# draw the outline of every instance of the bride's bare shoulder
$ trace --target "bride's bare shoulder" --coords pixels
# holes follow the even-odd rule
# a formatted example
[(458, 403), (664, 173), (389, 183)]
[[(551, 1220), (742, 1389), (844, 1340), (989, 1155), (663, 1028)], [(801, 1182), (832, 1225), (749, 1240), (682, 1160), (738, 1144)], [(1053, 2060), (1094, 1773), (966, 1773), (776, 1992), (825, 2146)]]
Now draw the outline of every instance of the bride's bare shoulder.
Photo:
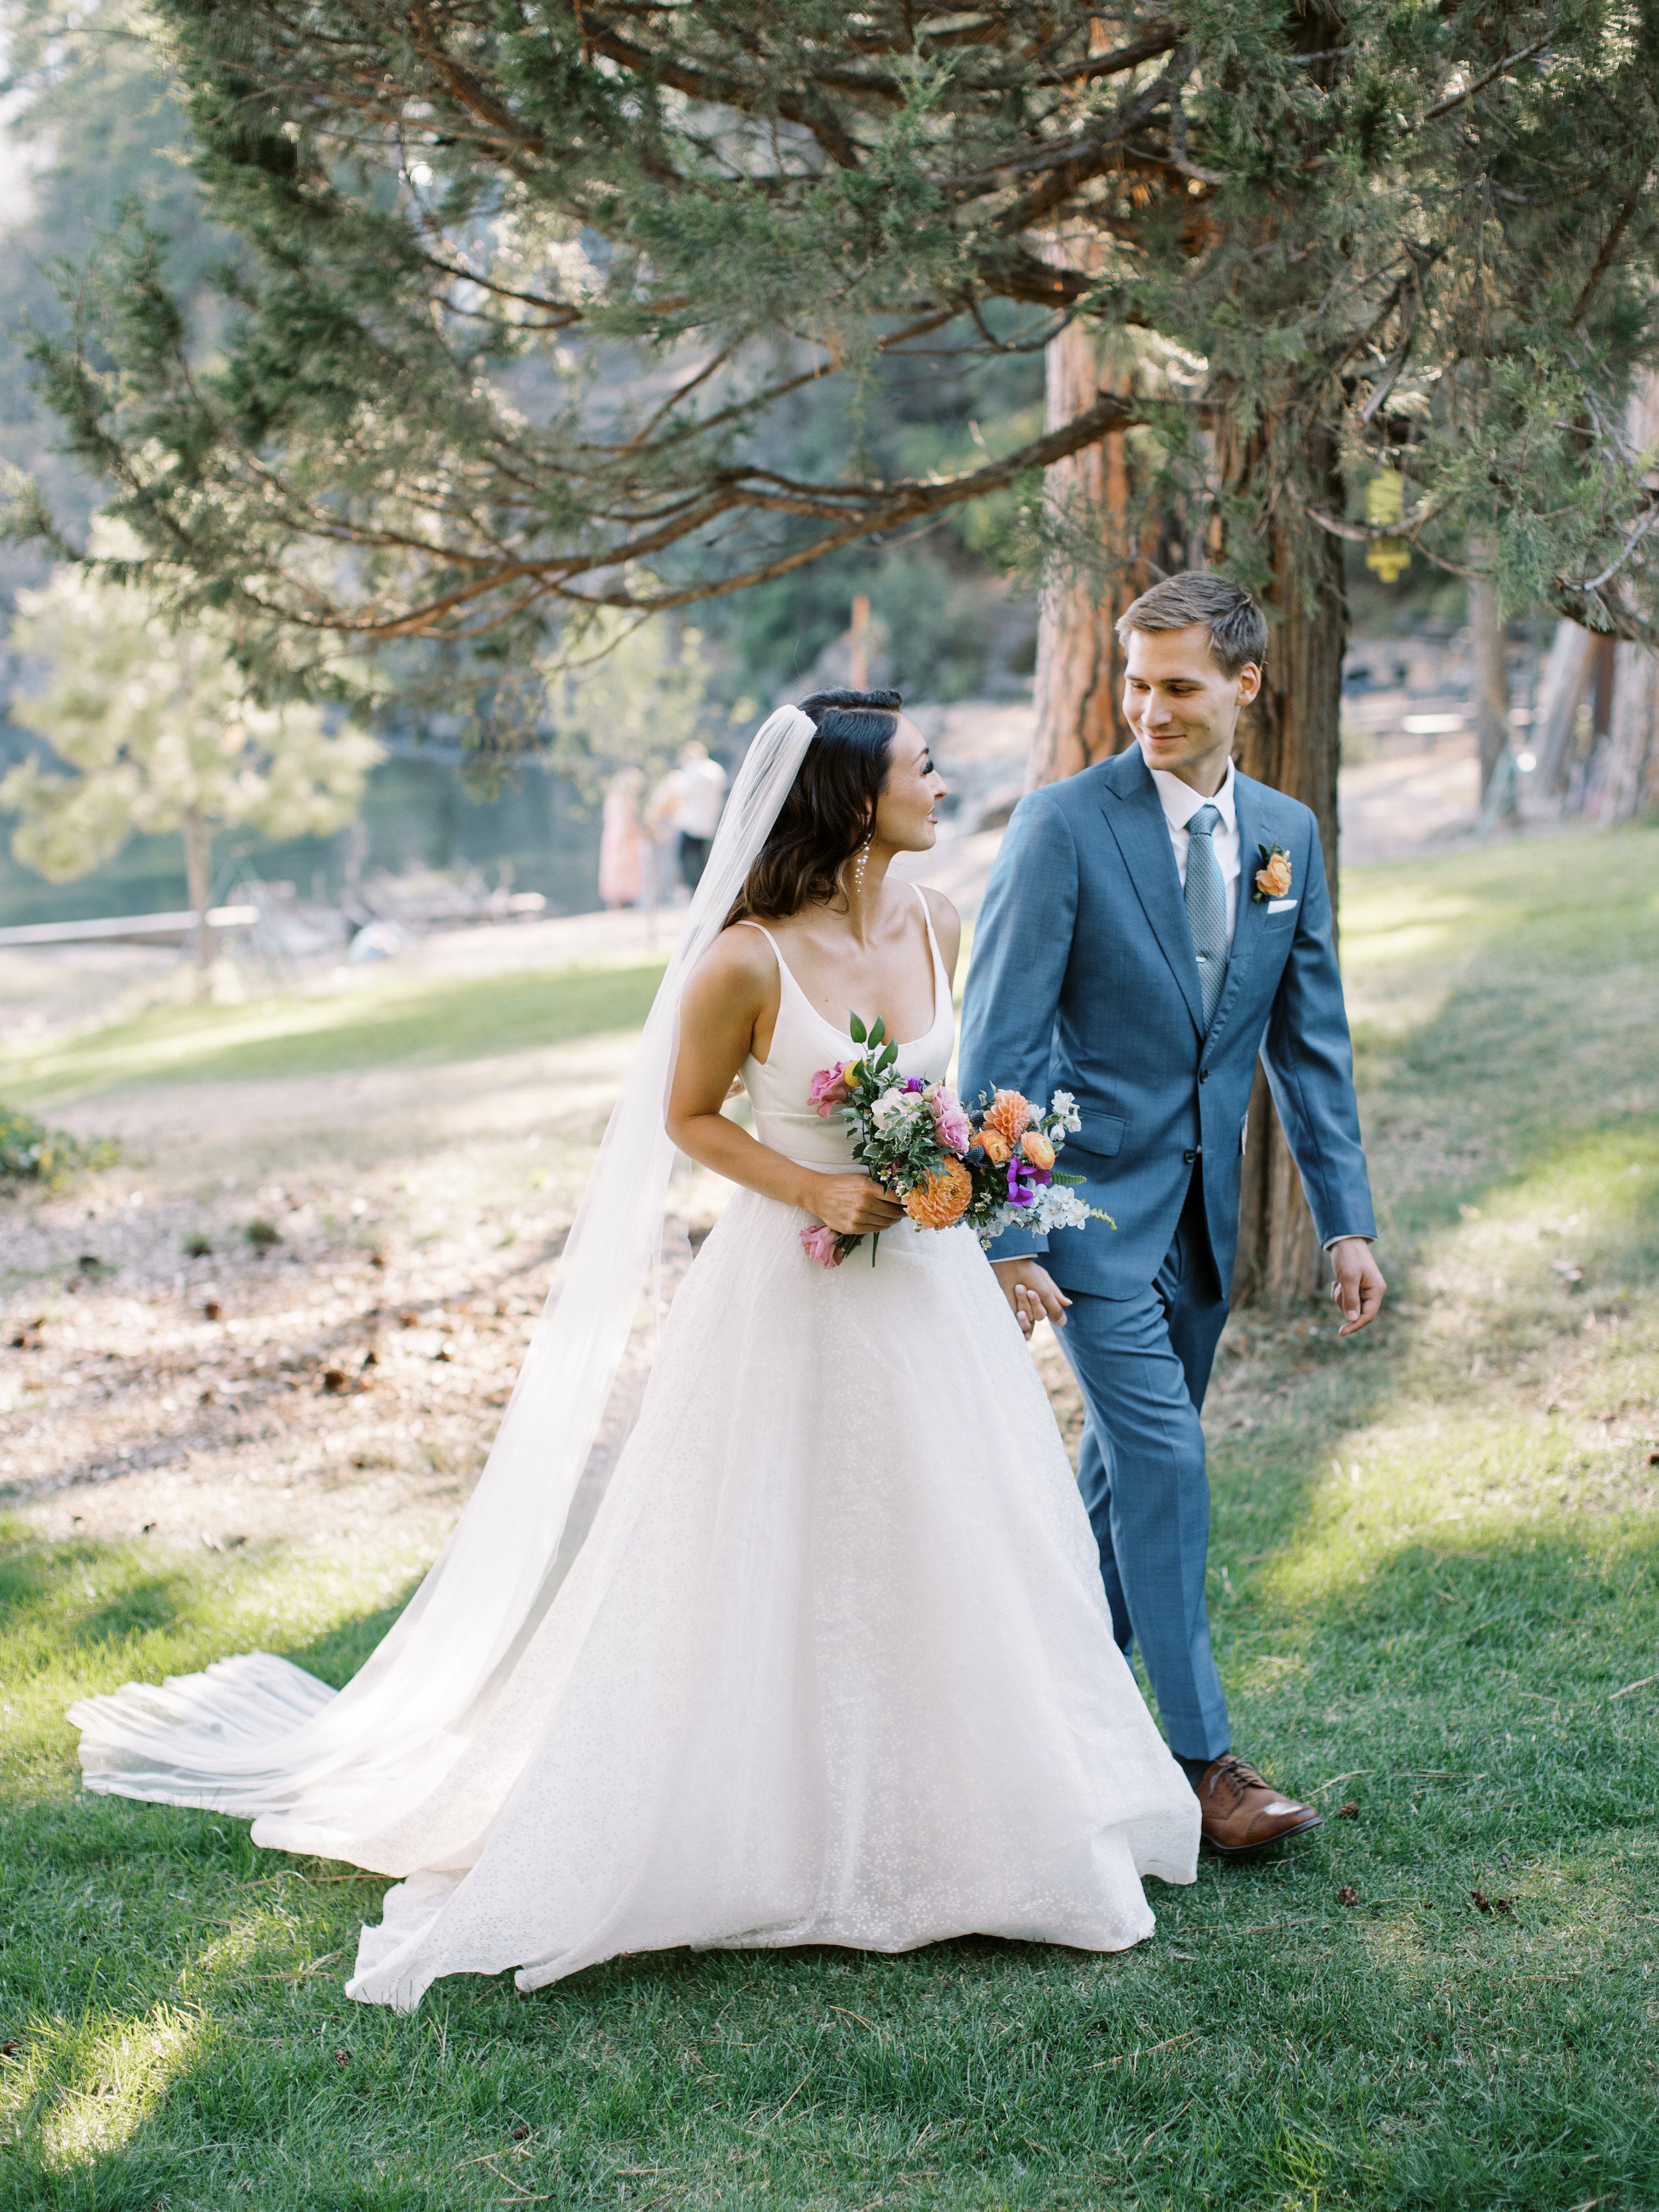
[(732, 922), (721, 931), (698, 960), (690, 980), (690, 988), (718, 995), (737, 995), (760, 1001), (777, 983), (777, 961), (772, 947), (760, 929)]
[(951, 899), (943, 892), (931, 886), (921, 884), (921, 888), (946, 970), (953, 974), (961, 944), (962, 926), (959, 914)]

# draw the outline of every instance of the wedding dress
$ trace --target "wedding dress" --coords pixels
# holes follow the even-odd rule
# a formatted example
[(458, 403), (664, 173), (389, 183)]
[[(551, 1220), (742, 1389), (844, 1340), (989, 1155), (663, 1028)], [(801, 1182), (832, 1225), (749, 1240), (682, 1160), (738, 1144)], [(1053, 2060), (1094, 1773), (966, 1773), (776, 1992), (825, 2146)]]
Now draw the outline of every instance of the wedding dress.
[[(408, 2010), (438, 1976), (512, 1969), (527, 1990), (619, 1954), (680, 1946), (747, 1948), (826, 1943), (892, 1952), (970, 1932), (1114, 1951), (1152, 1931), (1140, 1878), (1194, 1879), (1198, 1802), (1157, 1731), (1113, 1637), (1091, 1532), (1030, 1351), (971, 1231), (895, 1226), (829, 1271), (803, 1252), (799, 1210), (739, 1189), (699, 1251), (670, 1309), (638, 1415), (588, 1534), (555, 1594), (519, 1604), (527, 1576), (508, 1546), (496, 1559), (506, 1621), (447, 1723), (396, 1736), (390, 1691), (445, 1606), (444, 1566), (467, 1541), (467, 1522), (382, 1649), (339, 1697), (284, 1660), (252, 1654), (157, 1689), (137, 1686), (76, 1706), (88, 1787), (256, 1813), (255, 1841), (335, 1855), (404, 1876), (362, 1940), (350, 1995)], [(811, 1005), (780, 955), (780, 1011), (767, 1060), (743, 1066), (761, 1141), (814, 1167), (851, 1167), (845, 1130), (807, 1107), (811, 1074), (853, 1048)], [(930, 927), (935, 1012), (927, 1033), (900, 1048), (902, 1073), (942, 1079), (952, 1048), (951, 990)], [(349, 1770), (340, 1753), (349, 1714), (360, 1753)]]

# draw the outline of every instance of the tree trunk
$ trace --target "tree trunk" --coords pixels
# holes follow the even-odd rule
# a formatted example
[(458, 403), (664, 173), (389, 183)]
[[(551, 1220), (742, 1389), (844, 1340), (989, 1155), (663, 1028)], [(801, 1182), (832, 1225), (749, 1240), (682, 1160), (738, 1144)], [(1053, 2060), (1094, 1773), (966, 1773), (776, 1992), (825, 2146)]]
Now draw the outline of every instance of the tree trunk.
[[(1243, 771), (1302, 800), (1316, 817), (1334, 913), (1338, 903), (1337, 775), (1339, 763), (1341, 668), (1347, 623), (1340, 546), (1328, 536), (1291, 520), (1275, 526), (1271, 547), (1275, 581), (1267, 661), (1261, 693), (1241, 722), (1237, 762)], [(1292, 1159), (1273, 1109), (1264, 1075), (1258, 1066), (1252, 1096), (1244, 1159), (1234, 1304), (1259, 1304), (1281, 1312), (1322, 1290), (1328, 1274)], [(1325, 502), (1341, 511), (1334, 447), (1309, 456), (1326, 481)], [(1255, 856), (1246, 854), (1242, 859), (1247, 877)]]
[[(1098, 573), (1053, 562), (1042, 599), (1035, 688), (1036, 729), (1027, 769), (1027, 788), (1059, 781), (1127, 748), (1133, 738), (1122, 711), (1123, 655), (1114, 626), (1120, 613), (1154, 578), (1132, 539), (1128, 449), (1121, 431), (1049, 467), (1043, 492), (1052, 525), (1062, 539), (1082, 526), (1098, 531), (1107, 580), (1103, 587)], [(1129, 390), (1132, 378), (1125, 367), (1113, 368), (1106, 348), (1089, 326), (1072, 323), (1047, 346), (1045, 357), (1047, 427), (1057, 430), (1094, 405), (1103, 389)], [(1086, 267), (1102, 264), (1099, 241), (1075, 241), (1067, 258)]]
[(1589, 679), (1598, 641), (1594, 635), (1571, 621), (1559, 622), (1544, 665), (1531, 738), (1539, 789), (1555, 796), (1564, 792), (1571, 764), (1577, 710)]
[(211, 972), (216, 952), (216, 934), (207, 922), (211, 892), (210, 835), (197, 808), (187, 810), (181, 828), (185, 853), (189, 901), (197, 921), (193, 940), (196, 971), (195, 995), (200, 1000), (210, 996)]
[[(1476, 714), (1481, 801), (1485, 802), (1504, 748), (1509, 741), (1509, 698), (1506, 632), (1489, 577), (1472, 574), (1468, 588), (1468, 612)], [(1503, 817), (1513, 823), (1519, 819), (1513, 781), (1510, 783)]]
[[(1130, 489), (1121, 435), (1054, 466), (1046, 495), (1062, 512), (1069, 502), (1102, 516), (1112, 581), (1104, 592), (1082, 580), (1057, 581), (1045, 592), (1039, 635), (1036, 729), (1027, 787), (1060, 780), (1125, 748), (1133, 739), (1121, 710), (1122, 659), (1113, 626), (1125, 605), (1165, 569), (1158, 551), (1181, 556), (1154, 515), (1132, 541)], [(1317, 818), (1334, 910), (1337, 901), (1337, 804), (1341, 668), (1347, 622), (1340, 544), (1293, 515), (1273, 529), (1273, 633), (1262, 693), (1242, 723), (1237, 757), (1243, 771), (1307, 803)], [(1281, 1312), (1322, 1288), (1328, 1272), (1296, 1170), (1259, 1068), (1250, 1103), (1234, 1303), (1261, 1303)], [(1102, 382), (1096, 341), (1073, 325), (1048, 348), (1048, 423), (1055, 428), (1092, 404)], [(1245, 445), (1230, 442), (1224, 428), (1216, 439), (1221, 479), (1245, 485), (1266, 447), (1260, 432)], [(1322, 502), (1340, 513), (1344, 497), (1334, 445), (1327, 438), (1313, 459)]]
[(1607, 763), (1598, 820), (1610, 825), (1642, 814), (1659, 800), (1659, 659), (1644, 646), (1621, 641), (1612, 653), (1612, 699)]

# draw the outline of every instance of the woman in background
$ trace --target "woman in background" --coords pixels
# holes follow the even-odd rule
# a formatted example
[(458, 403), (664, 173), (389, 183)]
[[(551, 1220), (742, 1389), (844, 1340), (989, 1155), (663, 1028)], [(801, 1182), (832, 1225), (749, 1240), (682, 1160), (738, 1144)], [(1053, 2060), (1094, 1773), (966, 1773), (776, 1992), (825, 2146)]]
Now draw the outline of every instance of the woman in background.
[(638, 905), (645, 888), (646, 836), (639, 817), (639, 802), (645, 781), (641, 769), (629, 765), (618, 771), (611, 780), (604, 802), (599, 870), (599, 893), (606, 908), (614, 910)]

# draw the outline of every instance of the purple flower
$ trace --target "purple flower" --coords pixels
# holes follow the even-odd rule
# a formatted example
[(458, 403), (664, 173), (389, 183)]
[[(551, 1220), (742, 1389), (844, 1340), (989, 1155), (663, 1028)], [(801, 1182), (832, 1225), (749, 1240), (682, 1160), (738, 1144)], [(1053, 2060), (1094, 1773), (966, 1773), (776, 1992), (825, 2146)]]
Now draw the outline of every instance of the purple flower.
[(1036, 1194), (1033, 1179), (1035, 1172), (1018, 1154), (1011, 1158), (1007, 1164), (1007, 1194), (1009, 1204), (1019, 1206), (1029, 1206), (1034, 1202)]
[(919, 1092), (927, 1088), (922, 1079), (913, 1076), (904, 1082), (902, 1088), (908, 1092)]

